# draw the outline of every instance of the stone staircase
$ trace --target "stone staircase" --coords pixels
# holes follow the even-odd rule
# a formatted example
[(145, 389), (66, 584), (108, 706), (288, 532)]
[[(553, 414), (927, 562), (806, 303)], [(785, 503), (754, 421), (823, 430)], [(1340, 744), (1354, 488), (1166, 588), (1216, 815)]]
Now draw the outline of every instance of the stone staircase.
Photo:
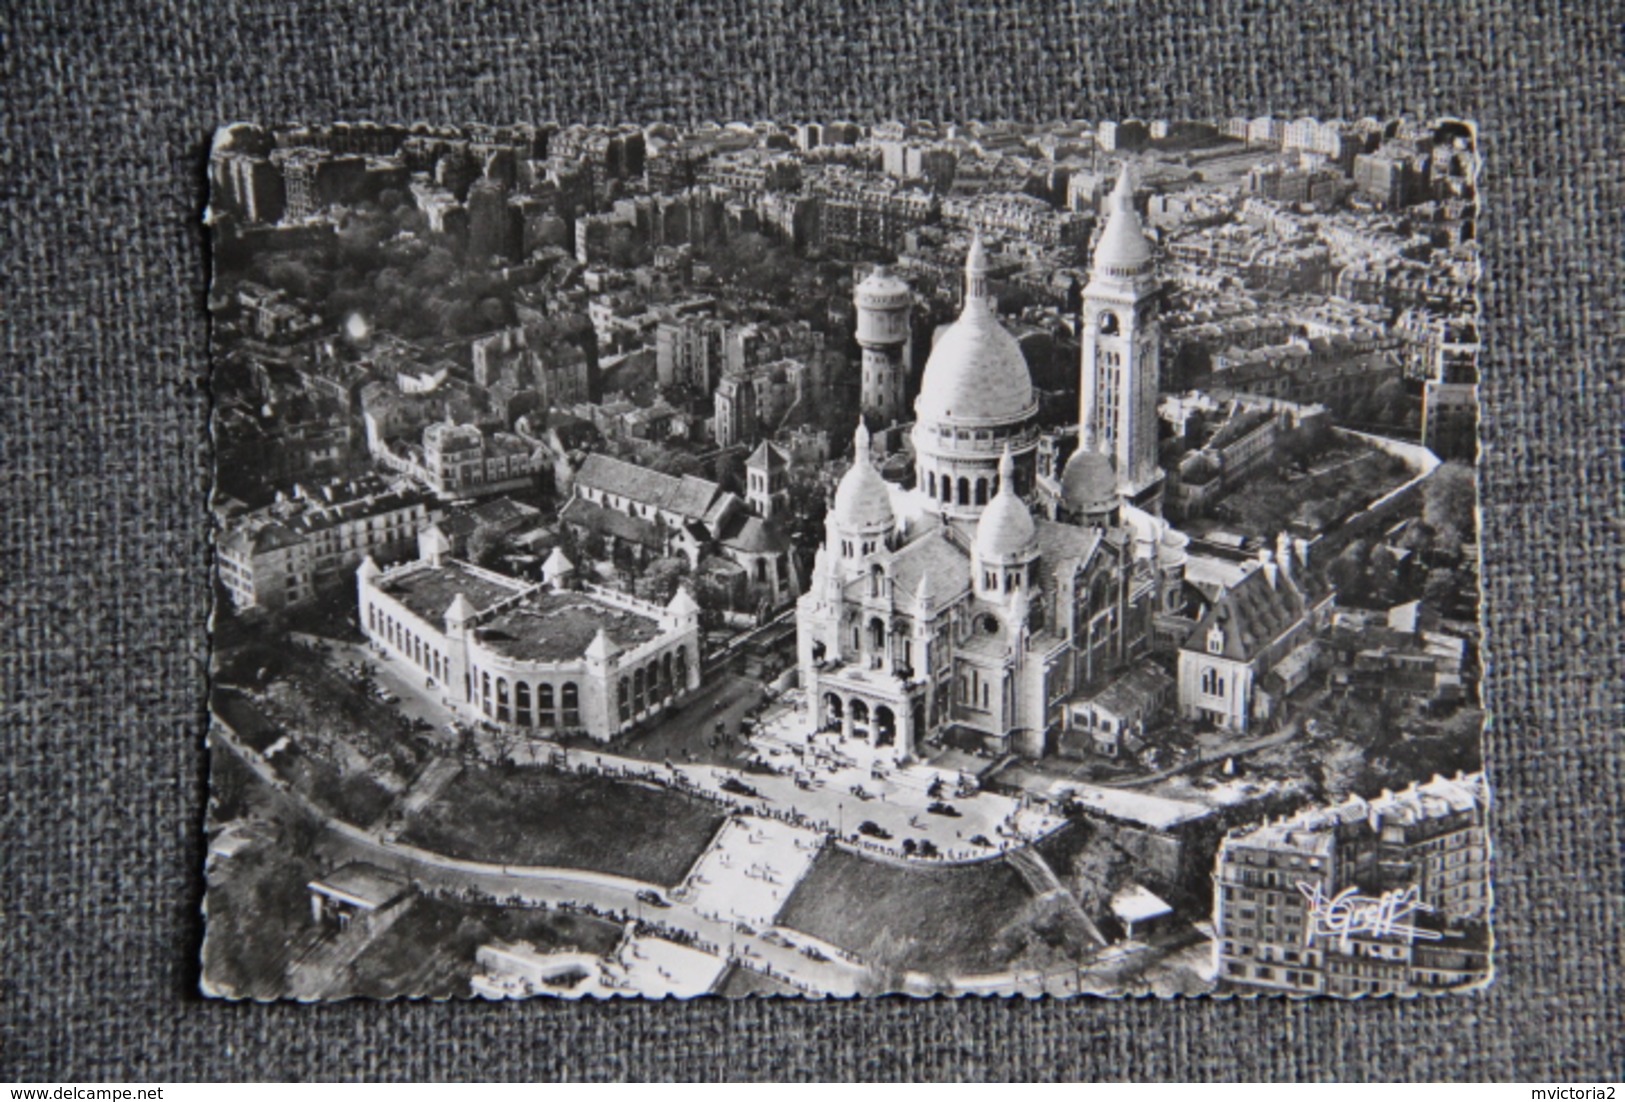
[(1037, 898), (1055, 897), (1060, 900), (1069, 921), (1098, 948), (1107, 944), (1104, 935), (1083, 910), (1075, 897), (1063, 884), (1048, 861), (1034, 847), (1027, 846), (1007, 852), (1006, 860)]

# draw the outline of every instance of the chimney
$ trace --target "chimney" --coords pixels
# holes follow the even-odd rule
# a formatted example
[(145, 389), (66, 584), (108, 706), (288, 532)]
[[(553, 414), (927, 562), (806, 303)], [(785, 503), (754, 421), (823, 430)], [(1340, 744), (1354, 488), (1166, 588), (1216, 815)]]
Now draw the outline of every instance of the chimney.
[(1284, 530), (1278, 536), (1276, 546), (1276, 560), (1281, 570), (1290, 580), (1294, 571), (1293, 551), (1290, 538)]

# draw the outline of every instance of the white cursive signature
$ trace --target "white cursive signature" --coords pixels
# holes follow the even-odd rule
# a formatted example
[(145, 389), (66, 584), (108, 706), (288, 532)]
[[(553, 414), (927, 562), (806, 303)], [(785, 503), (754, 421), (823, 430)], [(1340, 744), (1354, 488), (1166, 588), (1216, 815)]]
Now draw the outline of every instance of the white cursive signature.
[(1321, 885), (1299, 882), (1297, 886), (1308, 902), (1309, 912), (1304, 942), (1311, 944), (1320, 936), (1338, 937), (1340, 950), (1346, 952), (1350, 937), (1357, 935), (1376, 937), (1406, 937), (1437, 941), (1443, 935), (1402, 921), (1414, 913), (1431, 912), (1433, 908), (1417, 898), (1417, 888), (1413, 886), (1389, 891), (1376, 898), (1359, 895), (1353, 886), (1328, 899)]

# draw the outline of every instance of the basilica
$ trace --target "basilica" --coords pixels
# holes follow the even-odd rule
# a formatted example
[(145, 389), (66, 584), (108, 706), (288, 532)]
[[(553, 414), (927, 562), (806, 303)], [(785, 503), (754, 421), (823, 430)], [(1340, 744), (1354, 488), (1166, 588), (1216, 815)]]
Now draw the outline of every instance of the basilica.
[[(816, 728), (860, 739), (897, 763), (919, 758), (928, 739), (1036, 757), (1052, 749), (1076, 694), (1097, 688), (1151, 648), (1159, 621), (1182, 611), (1187, 540), (1160, 517), (1162, 472), (1157, 467), (1158, 283), (1126, 168), (1114, 192), (1083, 299), (1078, 447), (1060, 470), (1043, 460), (1036, 393), (1020, 346), (997, 317), (987, 286), (988, 261), (978, 238), (966, 255), (963, 311), (933, 344), (914, 406), (914, 486), (908, 490), (883, 479), (873, 462), (869, 434), (861, 422), (855, 432), (853, 465), (838, 486), (808, 588), (797, 607), (799, 671)], [(860, 336), (865, 336), (865, 293), (889, 310), (866, 281), (859, 292)]]

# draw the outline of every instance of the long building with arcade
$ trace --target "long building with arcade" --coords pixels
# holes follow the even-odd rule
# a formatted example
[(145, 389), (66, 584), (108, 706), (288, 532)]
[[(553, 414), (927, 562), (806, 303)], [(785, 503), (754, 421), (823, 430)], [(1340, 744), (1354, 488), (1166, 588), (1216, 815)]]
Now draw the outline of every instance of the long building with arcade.
[(368, 639), (417, 672), (462, 716), (544, 733), (584, 733), (601, 742), (661, 713), (700, 685), (699, 607), (683, 588), (665, 607), (589, 584), (577, 584), (567, 559), (555, 552), (541, 584), (521, 581), (432, 553), (428, 557), (385, 571), (369, 557), (357, 571), (360, 623)]

